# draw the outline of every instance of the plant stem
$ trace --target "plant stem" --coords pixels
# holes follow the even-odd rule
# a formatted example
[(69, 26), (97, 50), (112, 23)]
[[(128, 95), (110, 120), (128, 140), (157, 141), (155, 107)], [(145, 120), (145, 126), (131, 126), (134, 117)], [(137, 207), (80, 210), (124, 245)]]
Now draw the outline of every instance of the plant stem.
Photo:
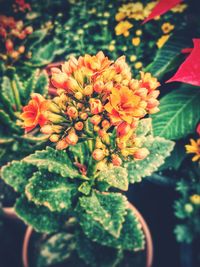
[(13, 93), (15, 100), (17, 112), (18, 111), (22, 110), (21, 109), (21, 103), (19, 94), (15, 81), (12, 81), (11, 84)]

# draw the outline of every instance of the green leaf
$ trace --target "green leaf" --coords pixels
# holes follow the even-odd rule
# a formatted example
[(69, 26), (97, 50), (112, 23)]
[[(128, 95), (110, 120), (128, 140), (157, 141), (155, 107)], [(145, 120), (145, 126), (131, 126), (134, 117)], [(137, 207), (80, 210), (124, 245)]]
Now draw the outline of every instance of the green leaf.
[[(16, 74), (14, 74), (12, 84), (13, 87), (15, 87), (15, 99), (19, 99), (20, 102), (20, 96), (24, 96), (25, 94), (25, 87), (24, 85), (20, 80), (19, 76)], [(21, 106), (21, 103), (18, 103), (19, 106)]]
[[(126, 214), (126, 204), (127, 206), (126, 198), (120, 194), (116, 193), (101, 194), (97, 191), (93, 191), (91, 196), (83, 196), (79, 198), (79, 204), (78, 213), (84, 214), (82, 215), (86, 217), (88, 221), (94, 221), (101, 228), (108, 233), (116, 238), (119, 237), (122, 228), (122, 224), (124, 221), (124, 217)], [(84, 229), (85, 222), (81, 221), (81, 225)]]
[(24, 158), (24, 161), (36, 166), (40, 169), (45, 169), (49, 171), (50, 172), (58, 174), (66, 178), (71, 178), (82, 177), (79, 173), (75, 168), (75, 167), (70, 160), (66, 152), (64, 151), (56, 150), (50, 147), (45, 148), (47, 149), (41, 151), (37, 151), (33, 154), (29, 155), (28, 157)]
[(158, 49), (158, 51), (154, 60), (151, 64), (146, 67), (145, 72), (149, 72), (154, 76), (160, 78), (165, 74), (172, 69), (176, 68), (175, 60), (180, 56), (181, 52), (181, 50), (189, 45), (190, 45), (188, 41), (188, 36), (184, 35), (186, 34), (182, 32), (174, 34), (173, 34), (163, 47), (160, 49)]
[(60, 175), (52, 174), (48, 173), (44, 171), (40, 172), (36, 172), (30, 180), (25, 189), (25, 193), (28, 199), (32, 201), (37, 205), (42, 205), (46, 207), (52, 211), (60, 211), (70, 209), (72, 206), (72, 199), (76, 193), (77, 192), (77, 188), (75, 184), (73, 184), (59, 176)]
[(35, 170), (35, 168), (29, 164), (25, 162), (19, 161), (14, 161), (5, 166), (1, 169), (1, 176), (4, 181), (9, 185), (13, 187), (16, 192), (23, 193), (26, 185), (33, 174)]
[(37, 78), (36, 84), (34, 90), (35, 93), (38, 93), (44, 96), (46, 96), (48, 94), (49, 80), (47, 73), (44, 71), (42, 71)]
[(93, 242), (88, 238), (81, 232), (77, 232), (76, 237), (76, 247), (78, 254), (78, 255), (84, 262), (90, 266), (97, 267), (114, 267), (118, 265), (121, 260), (123, 256), (122, 250), (119, 250), (104, 246), (102, 246), (95, 242)]
[(33, 203), (29, 201), (26, 198), (22, 197), (18, 199), (17, 200), (15, 206), (15, 210), (18, 216), (19, 217), (27, 224), (33, 227), (37, 232), (48, 233), (52, 233), (57, 231), (61, 229), (66, 221), (68, 217), (64, 214), (55, 212), (50, 212), (46, 207), (38, 206), (37, 206)]
[(188, 85), (184, 85), (183, 87), (168, 94), (161, 99), (160, 104), (160, 111), (157, 115), (152, 115), (153, 121), (153, 131), (155, 135), (169, 139), (177, 140), (182, 138), (186, 136), (191, 133), (195, 132), (195, 128), (200, 118), (200, 90), (196, 87), (192, 87)]
[(4, 102), (5, 106), (6, 107), (7, 107), (10, 113), (13, 114), (13, 107), (15, 107), (15, 99), (14, 97), (12, 88), (10, 79), (4, 75), (3, 80), (0, 93), (1, 95), (2, 101)]
[(123, 166), (127, 168), (128, 172), (129, 181), (132, 183), (136, 182), (140, 182), (143, 177), (149, 176), (154, 172), (158, 170), (158, 169), (164, 162), (165, 158), (169, 156), (174, 146), (174, 142), (165, 139), (160, 137), (156, 137), (148, 136), (145, 141), (143, 145), (143, 147), (145, 147), (149, 150), (150, 154), (143, 160), (139, 161), (133, 161), (125, 163)]
[(37, 77), (39, 73), (39, 69), (36, 69), (25, 83), (25, 90), (23, 96), (26, 102), (27, 101), (28, 101), (30, 97), (31, 93), (33, 93), (35, 91), (35, 87), (37, 82), (37, 78), (35, 77)]
[(83, 182), (78, 188), (78, 191), (86, 195), (89, 195), (91, 190), (91, 184), (90, 183), (86, 181), (87, 182)]
[(111, 187), (114, 187), (124, 191), (127, 191), (128, 189), (128, 174), (126, 169), (122, 167), (118, 167), (114, 166), (115, 167), (103, 170), (99, 173), (98, 180), (104, 182), (108, 183)]
[(4, 110), (0, 109), (0, 122), (2, 127), (4, 125), (5, 126), (12, 131), (17, 132), (19, 132), (21, 129), (17, 126), (15, 121), (13, 121), (9, 115)]
[(39, 252), (37, 256), (37, 267), (43, 267), (55, 265), (60, 263), (68, 259), (71, 255), (72, 251), (74, 251), (76, 247), (75, 239), (73, 234), (64, 232), (61, 232), (53, 235), (41, 242), (38, 250)]
[(144, 237), (143, 233), (141, 229), (141, 226), (137, 219), (131, 210), (127, 210), (127, 214), (125, 217), (125, 221), (121, 230), (120, 237), (116, 238), (101, 227), (99, 223), (92, 219), (92, 217), (85, 213), (80, 211), (79, 216), (79, 220), (82, 228), (87, 237), (96, 242), (102, 245), (119, 249), (125, 250), (136, 251), (144, 248)]
[(152, 135), (153, 131), (152, 126), (152, 119), (150, 118), (146, 118), (141, 120), (138, 122), (138, 125), (136, 131), (136, 136), (139, 137), (143, 136)]

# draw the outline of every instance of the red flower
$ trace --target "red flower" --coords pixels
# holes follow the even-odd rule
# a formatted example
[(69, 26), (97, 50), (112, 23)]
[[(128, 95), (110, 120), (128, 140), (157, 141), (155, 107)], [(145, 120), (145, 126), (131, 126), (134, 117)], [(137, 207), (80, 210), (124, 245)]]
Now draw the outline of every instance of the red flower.
[(29, 102), (23, 109), (23, 113), (21, 115), (22, 120), (23, 118), (24, 123), (24, 127), (26, 132), (28, 132), (35, 128), (37, 125), (44, 126), (44, 125), (47, 121), (47, 119), (45, 116), (45, 111), (47, 111), (48, 107), (48, 101), (43, 98), (40, 94), (36, 94), (36, 93), (32, 95), (32, 98)]
[(150, 20), (154, 19), (156, 17), (161, 15), (165, 13), (171, 9), (178, 4), (182, 2), (182, 0), (160, 0), (154, 8), (148, 17), (144, 20), (143, 24), (149, 21)]
[(200, 74), (199, 76), (200, 70), (200, 39), (193, 39), (194, 47), (189, 55), (179, 68), (178, 70), (173, 77), (169, 79), (166, 83), (177, 81), (190, 84), (197, 86), (200, 86)]

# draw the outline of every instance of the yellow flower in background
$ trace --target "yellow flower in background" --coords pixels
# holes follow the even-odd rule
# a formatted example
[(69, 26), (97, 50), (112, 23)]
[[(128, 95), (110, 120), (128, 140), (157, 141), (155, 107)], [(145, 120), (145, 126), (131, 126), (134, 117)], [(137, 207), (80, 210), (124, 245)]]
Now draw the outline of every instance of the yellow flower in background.
[(171, 9), (172, 12), (175, 13), (181, 13), (189, 6), (186, 4), (180, 4)]
[(136, 55), (131, 55), (130, 58), (131, 63), (132, 62), (136, 61), (137, 58)]
[(185, 148), (186, 148), (186, 152), (189, 154), (195, 154), (195, 156), (193, 156), (192, 161), (196, 161), (200, 160), (200, 138), (196, 141), (192, 139), (190, 139), (190, 143), (191, 143), (190, 145), (186, 145)]
[(115, 17), (116, 21), (120, 21), (126, 18), (126, 14), (122, 12), (118, 12)]
[(134, 66), (135, 66), (136, 69), (138, 69), (142, 68), (143, 65), (142, 62), (136, 62)]
[(138, 46), (139, 45), (141, 40), (140, 39), (139, 37), (135, 37), (133, 38), (132, 39), (132, 43), (134, 46)]
[(145, 18), (148, 17), (152, 10), (158, 2), (157, 1), (153, 1), (151, 2), (150, 2), (145, 6), (144, 13)]
[(135, 19), (136, 20), (143, 20), (145, 18), (144, 13), (144, 7), (142, 3), (138, 2), (134, 3), (130, 3), (132, 4), (129, 16), (127, 17)]
[(195, 194), (191, 196), (190, 199), (191, 202), (196, 205), (200, 205), (200, 195), (196, 194)]
[(125, 20), (127, 21), (123, 21), (119, 22), (115, 28), (115, 31), (116, 35), (122, 35), (122, 33), (125, 37), (129, 36), (130, 32), (129, 34), (129, 28), (130, 30), (133, 26), (134, 25), (129, 22), (129, 21)]
[(167, 35), (163, 35), (162, 37), (158, 39), (157, 43), (156, 43), (158, 48), (162, 48), (165, 43), (166, 43), (170, 36), (168, 33)]
[(173, 30), (175, 26), (168, 22), (164, 23), (163, 23), (161, 27), (162, 30), (164, 34), (167, 34)]
[(137, 30), (136, 33), (137, 36), (141, 36), (142, 34), (142, 30)]
[(111, 52), (115, 50), (115, 45), (114, 44), (110, 44), (108, 48), (110, 50), (108, 51), (112, 51)]

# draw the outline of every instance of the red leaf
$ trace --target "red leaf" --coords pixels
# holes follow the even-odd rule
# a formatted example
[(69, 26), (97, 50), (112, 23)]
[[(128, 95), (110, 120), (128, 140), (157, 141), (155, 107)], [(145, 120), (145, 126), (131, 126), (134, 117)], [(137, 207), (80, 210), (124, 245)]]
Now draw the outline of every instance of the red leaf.
[(200, 122), (197, 127), (196, 131), (200, 136)]
[(190, 54), (192, 52), (193, 48), (185, 48), (181, 50), (181, 53), (186, 54)]
[(143, 24), (156, 17), (161, 15), (165, 13), (174, 7), (178, 4), (182, 2), (182, 0), (160, 0), (156, 6), (154, 8), (150, 14), (143, 22)]
[(193, 48), (191, 53), (190, 53), (186, 59), (179, 68), (173, 77), (169, 79), (166, 83), (172, 82), (175, 81), (191, 84), (196, 86), (200, 86), (200, 39), (193, 39), (194, 48)]

